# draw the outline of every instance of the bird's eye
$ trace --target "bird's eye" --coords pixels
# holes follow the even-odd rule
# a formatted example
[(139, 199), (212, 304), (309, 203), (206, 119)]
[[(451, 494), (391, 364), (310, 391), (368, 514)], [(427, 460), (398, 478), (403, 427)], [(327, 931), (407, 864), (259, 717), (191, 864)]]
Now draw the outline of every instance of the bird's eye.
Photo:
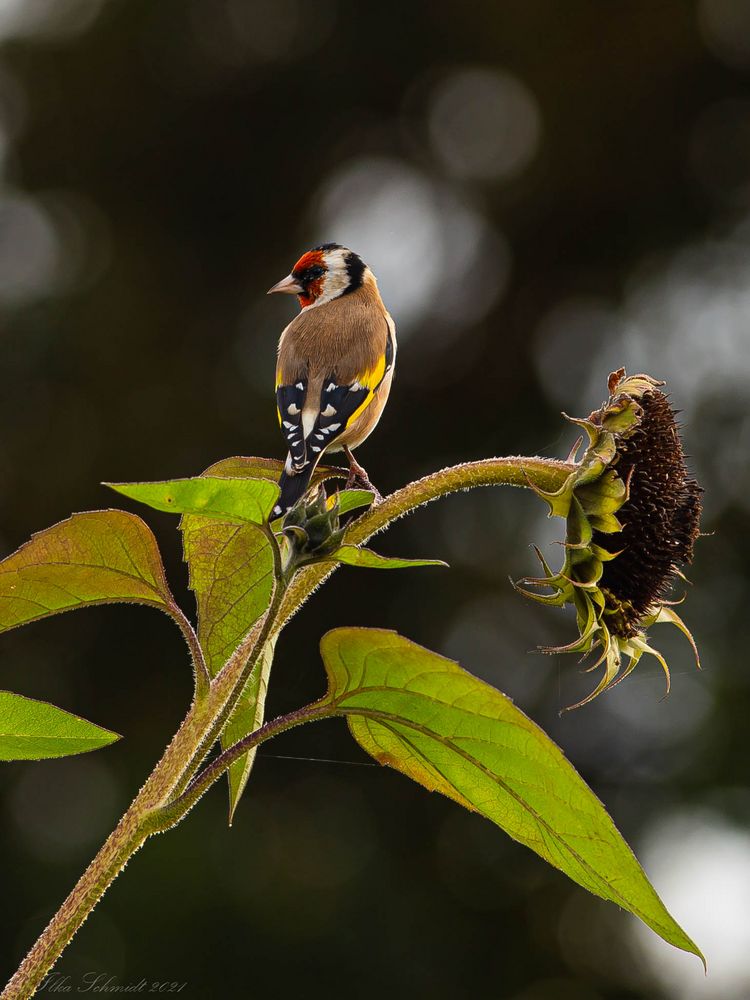
[(325, 268), (320, 265), (312, 265), (305, 270), (304, 275), (304, 279), (307, 281), (312, 281), (322, 276), (325, 272)]

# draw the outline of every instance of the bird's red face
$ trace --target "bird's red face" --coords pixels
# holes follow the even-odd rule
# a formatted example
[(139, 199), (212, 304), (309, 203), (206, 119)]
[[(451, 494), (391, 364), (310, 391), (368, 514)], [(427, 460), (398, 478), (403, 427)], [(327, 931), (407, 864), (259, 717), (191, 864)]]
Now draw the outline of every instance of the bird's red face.
[(314, 248), (304, 254), (297, 262), (289, 275), (270, 289), (268, 293), (279, 292), (297, 294), (301, 309), (316, 305), (321, 305), (335, 298), (353, 291), (361, 286), (366, 268), (360, 258), (350, 250), (337, 244), (329, 243)]
[(324, 253), (320, 250), (313, 250), (305, 253), (296, 263), (291, 273), (302, 289), (298, 294), (298, 298), (301, 308), (308, 306), (317, 300), (323, 293), (328, 268), (324, 258)]
[(325, 252), (321, 249), (315, 249), (305, 253), (297, 262), (289, 275), (269, 289), (269, 294), (279, 292), (297, 295), (300, 307), (304, 309), (319, 300), (324, 292), (328, 268), (325, 258)]

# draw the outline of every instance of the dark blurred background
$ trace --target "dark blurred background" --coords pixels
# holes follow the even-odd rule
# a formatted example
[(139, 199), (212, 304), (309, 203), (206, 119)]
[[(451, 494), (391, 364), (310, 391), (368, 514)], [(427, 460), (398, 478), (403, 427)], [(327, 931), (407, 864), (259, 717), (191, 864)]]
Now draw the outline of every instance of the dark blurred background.
[[(85, 973), (107, 974), (115, 984), (184, 982), (183, 997), (469, 997), (520, 1000), (746, 999), (750, 994), (749, 620), (750, 280), (750, 4), (741, 0), (566, 0), (347, 3), (336, 0), (0, 0), (0, 544), (4, 553), (70, 512), (114, 504), (99, 481), (188, 476), (231, 454), (282, 456), (272, 394), (275, 343), (295, 304), (264, 295), (309, 245), (328, 239), (351, 245), (371, 264), (400, 332), (399, 367), (390, 406), (360, 457), (383, 492), (444, 465), (496, 453), (565, 455), (575, 436), (558, 413), (586, 414), (604, 398), (607, 373), (620, 365), (668, 379), (694, 469), (706, 488), (705, 528), (683, 613), (703, 652), (700, 674), (682, 637), (654, 631), (674, 670), (668, 700), (658, 664), (644, 661), (627, 682), (579, 712), (558, 714), (592, 687), (571, 659), (529, 655), (536, 644), (573, 637), (568, 616), (522, 602), (507, 581), (534, 569), (533, 541), (555, 559), (559, 528), (530, 494), (495, 490), (450, 498), (397, 525), (379, 541), (382, 552), (447, 558), (453, 569), (387, 575), (342, 569), (289, 626), (279, 645), (267, 708), (272, 716), (320, 695), (325, 684), (316, 644), (327, 628), (348, 624), (389, 626), (463, 664), (507, 693), (554, 737), (611, 810), (671, 910), (707, 953), (710, 977), (614, 906), (594, 900), (485, 821), (367, 761), (338, 722), (289, 733), (262, 751), (233, 829), (227, 830), (225, 789), (217, 787), (176, 831), (146, 845), (83, 928), (57, 968), (77, 986)], [(67, 761), (2, 766), (0, 774), (1, 979), (9, 975), (144, 779), (189, 704), (191, 679), (183, 642), (169, 620), (145, 608), (97, 608), (3, 636), (0, 686), (52, 701), (125, 735), (113, 749)], [(174, 588), (192, 610), (175, 520), (152, 513)]]

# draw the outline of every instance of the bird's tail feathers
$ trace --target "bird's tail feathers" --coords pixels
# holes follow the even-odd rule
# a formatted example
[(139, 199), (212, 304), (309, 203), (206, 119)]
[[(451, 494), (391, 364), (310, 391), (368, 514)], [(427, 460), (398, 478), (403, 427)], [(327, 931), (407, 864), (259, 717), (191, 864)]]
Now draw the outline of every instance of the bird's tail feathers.
[(286, 513), (304, 494), (307, 490), (314, 470), (317, 463), (310, 462), (299, 472), (291, 476), (284, 467), (279, 481), (280, 493), (277, 503), (272, 513), (272, 517), (279, 517)]

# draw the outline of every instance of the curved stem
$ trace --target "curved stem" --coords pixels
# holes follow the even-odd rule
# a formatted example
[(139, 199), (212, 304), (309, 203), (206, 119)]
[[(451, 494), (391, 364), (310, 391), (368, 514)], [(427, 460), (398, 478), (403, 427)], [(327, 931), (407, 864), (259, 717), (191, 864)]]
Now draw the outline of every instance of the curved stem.
[(171, 612), (183, 635), (190, 651), (194, 671), (195, 695), (198, 700), (206, 696), (211, 680), (204, 654), (195, 631), (192, 625), (178, 605), (173, 604)]
[(401, 517), (412, 512), (423, 505), (448, 494), (477, 487), (502, 485), (520, 487), (532, 486), (547, 492), (553, 492), (560, 488), (575, 469), (573, 464), (547, 458), (514, 456), (481, 460), (449, 467), (426, 476), (409, 484), (390, 495), (355, 522), (346, 540), (354, 544), (362, 543)]
[(190, 783), (182, 794), (172, 802), (158, 810), (153, 817), (153, 832), (163, 832), (175, 825), (184, 817), (210, 787), (218, 779), (238, 760), (247, 752), (279, 734), (302, 724), (331, 717), (335, 713), (332, 704), (324, 701), (314, 703), (268, 722), (220, 754), (199, 774)]
[[(446, 468), (413, 482), (391, 494), (352, 523), (342, 542), (357, 545), (362, 544), (400, 518), (430, 502), (451, 493), (476, 487), (501, 485), (536, 488), (548, 492), (559, 490), (575, 468), (575, 464), (546, 458), (513, 456), (487, 459)], [(325, 579), (338, 568), (338, 564), (320, 563), (300, 571), (290, 585), (281, 606), (274, 635), (278, 633), (286, 623)]]
[(281, 589), (277, 588), (276, 598), (266, 613), (255, 625), (212, 682), (203, 698), (195, 700), (163, 756), (118, 824), (34, 945), (0, 996), (0, 1000), (26, 1000), (34, 994), (45, 976), (106, 890), (148, 837), (159, 829), (154, 820), (162, 807), (180, 793), (209, 748), (211, 737), (220, 727), (219, 720), (226, 719), (234, 706), (274, 624), (274, 612), (281, 600)]

